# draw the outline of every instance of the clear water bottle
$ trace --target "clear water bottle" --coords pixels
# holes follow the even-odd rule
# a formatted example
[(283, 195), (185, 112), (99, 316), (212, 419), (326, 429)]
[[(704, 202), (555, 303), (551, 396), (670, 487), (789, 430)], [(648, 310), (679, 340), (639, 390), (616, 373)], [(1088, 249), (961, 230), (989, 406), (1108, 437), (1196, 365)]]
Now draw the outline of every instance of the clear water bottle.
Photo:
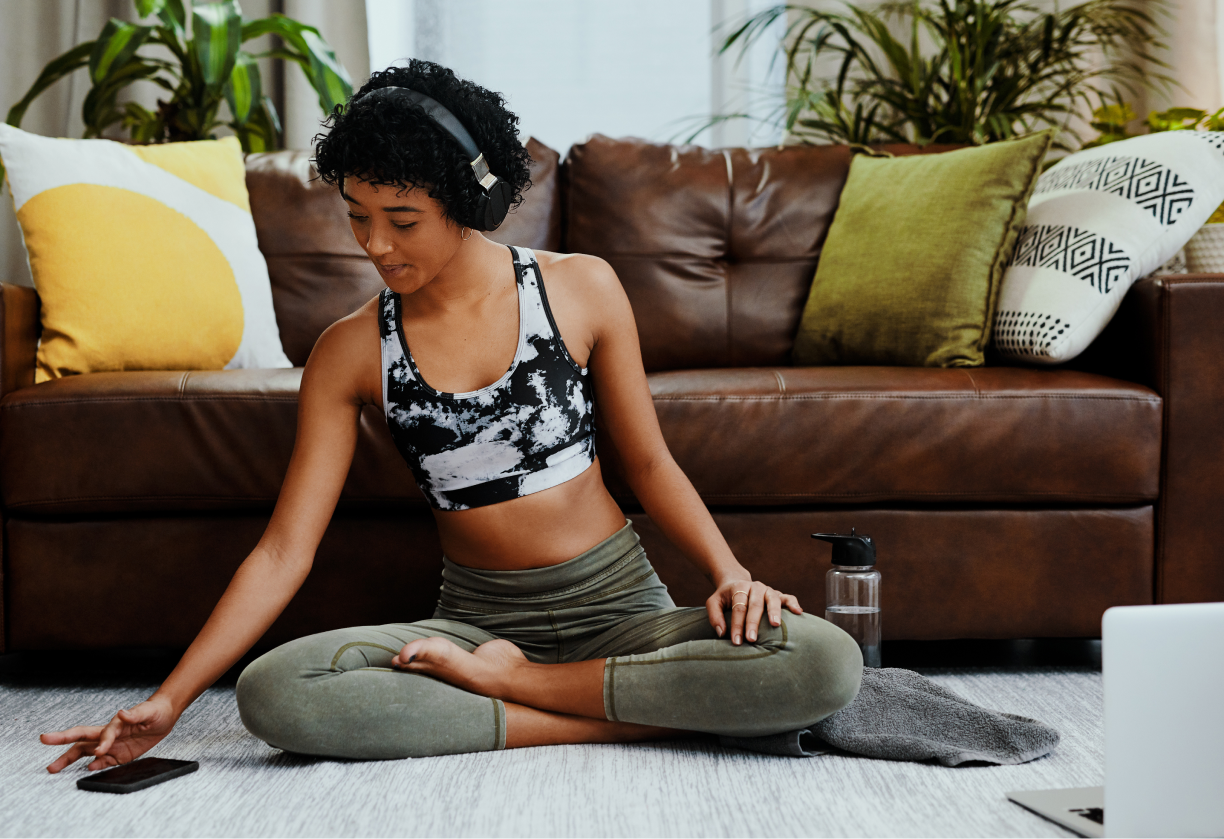
[(812, 537), (831, 543), (833, 568), (826, 574), (826, 604), (825, 619), (847, 632), (860, 645), (866, 667), (881, 667), (881, 616), (879, 596), (881, 577), (880, 572), (875, 569), (876, 549), (871, 537), (857, 535), (852, 527), (850, 535), (822, 533), (812, 534)]

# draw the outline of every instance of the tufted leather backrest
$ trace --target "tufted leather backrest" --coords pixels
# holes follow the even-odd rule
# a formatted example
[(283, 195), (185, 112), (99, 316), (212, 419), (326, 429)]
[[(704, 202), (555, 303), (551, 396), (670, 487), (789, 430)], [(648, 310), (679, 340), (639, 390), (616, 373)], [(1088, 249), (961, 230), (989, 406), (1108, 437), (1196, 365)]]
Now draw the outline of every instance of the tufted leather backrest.
[[(566, 251), (595, 254), (607, 260), (617, 272), (633, 306), (647, 371), (788, 364), (790, 351), (822, 246), (850, 167), (851, 152), (846, 146), (794, 146), (778, 148), (709, 150), (694, 146), (674, 146), (596, 136), (571, 148), (564, 166), (567, 210)], [(915, 146), (883, 146), (892, 154), (919, 153)], [(948, 146), (930, 146), (924, 152), (944, 151)]]
[[(384, 287), (380, 276), (352, 235), (344, 203), (336, 188), (319, 181), (308, 151), (280, 151), (247, 156), (247, 182), (260, 248), (267, 260), (276, 315), (285, 352), (296, 366), (304, 365), (317, 338), (328, 325), (356, 310)], [(531, 138), (526, 146), (532, 157), (532, 187), (526, 192), (524, 201), (489, 238), (500, 242), (556, 251), (561, 246), (561, 210), (558, 183), (559, 154)]]

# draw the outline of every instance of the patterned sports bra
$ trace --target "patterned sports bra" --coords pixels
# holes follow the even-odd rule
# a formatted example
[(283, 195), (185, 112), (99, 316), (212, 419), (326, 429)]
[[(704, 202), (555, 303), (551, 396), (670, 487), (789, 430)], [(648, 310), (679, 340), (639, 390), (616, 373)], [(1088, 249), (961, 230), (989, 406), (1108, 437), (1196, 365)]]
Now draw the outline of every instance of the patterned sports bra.
[(548, 304), (537, 261), (531, 249), (510, 247), (518, 282), (519, 334), (516, 353), (508, 371), (497, 381), (475, 392), (440, 393), (427, 384), (416, 367), (402, 329), (400, 295), (386, 288), (379, 297), (384, 411), (394, 441), (432, 507), (444, 510), (459, 510), (488, 505), (538, 492), (577, 477), (593, 463), (595, 457), (592, 388), (588, 368), (579, 368), (565, 349)]

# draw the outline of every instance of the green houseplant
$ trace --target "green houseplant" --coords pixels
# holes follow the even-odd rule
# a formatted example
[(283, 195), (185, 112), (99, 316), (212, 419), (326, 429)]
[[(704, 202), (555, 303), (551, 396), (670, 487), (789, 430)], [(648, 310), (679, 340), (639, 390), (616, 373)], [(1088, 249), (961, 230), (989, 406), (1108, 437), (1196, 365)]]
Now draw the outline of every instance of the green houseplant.
[[(10, 108), (6, 122), (18, 128), (30, 103), (55, 82), (85, 66), (92, 84), (82, 108), (86, 137), (98, 137), (108, 128), (119, 122), (135, 143), (208, 139), (220, 125), (232, 129), (248, 153), (279, 147), (280, 119), (270, 99), (261, 91), (261, 76), (255, 59), (267, 56), (292, 61), (300, 66), (316, 91), (325, 113), (346, 102), (352, 91), (351, 79), (317, 29), (279, 14), (256, 20), (243, 19), (237, 0), (193, 4), (189, 14), (183, 0), (135, 0), (140, 20), (155, 16), (157, 22), (146, 25), (110, 19), (96, 40), (82, 43), (49, 63), (23, 98)], [(149, 81), (169, 93), (153, 112), (134, 102), (117, 103), (120, 90), (137, 81)], [(282, 46), (255, 55), (242, 49), (242, 43), (270, 34), (279, 37)], [(228, 103), (228, 121), (220, 116), (222, 102)], [(164, 48), (151, 55), (141, 52), (146, 47)]]
[(727, 36), (720, 50), (746, 49), (783, 17), (789, 21), (782, 47), (788, 80), (785, 104), (769, 118), (781, 124), (791, 137), (803, 142), (866, 143), (893, 142), (980, 144), (1054, 126), (1064, 128), (1075, 111), (1119, 88), (1134, 92), (1141, 86), (1173, 82), (1168, 76), (1144, 68), (1166, 66), (1154, 56), (1162, 45), (1156, 15), (1165, 0), (1091, 0), (1069, 8), (1046, 11), (1024, 0), (910, 0), (883, 3), (874, 11), (849, 4), (840, 12), (781, 4), (754, 15)]
[[(1200, 109), (1185, 107), (1175, 107), (1162, 111), (1152, 111), (1144, 122), (1150, 133), (1181, 130), (1196, 130), (1219, 131), (1224, 130), (1224, 107), (1212, 114)], [(1097, 137), (1085, 144), (1085, 148), (1108, 144), (1134, 136), (1126, 127), (1138, 117), (1131, 105), (1123, 100), (1113, 104), (1102, 105), (1093, 111), (1093, 119), (1089, 125), (1099, 133)]]

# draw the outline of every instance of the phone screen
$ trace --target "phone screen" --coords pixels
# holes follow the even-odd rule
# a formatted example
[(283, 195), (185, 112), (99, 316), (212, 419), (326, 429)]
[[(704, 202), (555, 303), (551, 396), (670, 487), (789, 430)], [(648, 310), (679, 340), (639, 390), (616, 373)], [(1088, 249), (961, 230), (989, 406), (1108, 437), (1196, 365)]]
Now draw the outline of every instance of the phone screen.
[(161, 758), (144, 758), (134, 762), (109, 769), (87, 778), (78, 779), (77, 785), (80, 789), (93, 791), (116, 792), (125, 792), (134, 791), (198, 770), (199, 762)]
[(113, 784), (133, 784), (179, 768), (191, 762), (187, 761), (160, 758), (144, 758), (131, 763), (111, 768), (95, 775), (92, 780)]

